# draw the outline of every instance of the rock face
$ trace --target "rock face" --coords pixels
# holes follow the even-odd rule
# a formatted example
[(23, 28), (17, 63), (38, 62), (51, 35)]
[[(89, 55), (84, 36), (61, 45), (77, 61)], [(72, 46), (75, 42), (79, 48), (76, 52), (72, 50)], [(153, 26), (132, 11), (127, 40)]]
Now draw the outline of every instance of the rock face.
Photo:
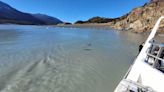
[(44, 16), (40, 14), (39, 15), (37, 14), (34, 16), (33, 14), (25, 13), (19, 11), (4, 3), (0, 1), (0, 24), (8, 23), (19, 24), (34, 25), (46, 25), (53, 24), (57, 24), (58, 22), (60, 23), (62, 22), (57, 19), (46, 15), (46, 17), (44, 14)]
[[(133, 9), (130, 13), (120, 18), (118, 18), (111, 22), (109, 22), (109, 24), (112, 28), (120, 30), (129, 30), (133, 32), (139, 33), (148, 32), (146, 31), (151, 31), (151, 30), (154, 26), (159, 17), (162, 17), (160, 16), (164, 15), (164, 0), (151, 0), (151, 2), (147, 3), (143, 6), (138, 8)], [(162, 21), (162, 24), (161, 22), (159, 30), (158, 32), (160, 33), (164, 33), (164, 21)]]

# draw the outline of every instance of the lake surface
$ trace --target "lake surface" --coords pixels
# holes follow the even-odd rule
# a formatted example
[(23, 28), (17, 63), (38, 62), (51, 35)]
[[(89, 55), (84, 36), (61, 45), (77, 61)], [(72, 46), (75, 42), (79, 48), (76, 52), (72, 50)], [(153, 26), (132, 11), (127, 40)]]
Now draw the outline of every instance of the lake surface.
[(144, 41), (145, 37), (136, 34), (124, 32), (113, 31), (108, 29), (81, 28), (64, 28), (41, 26), (29, 26), (7, 25), (0, 25), (0, 92), (112, 92), (126, 72), (138, 53), (138, 45)]

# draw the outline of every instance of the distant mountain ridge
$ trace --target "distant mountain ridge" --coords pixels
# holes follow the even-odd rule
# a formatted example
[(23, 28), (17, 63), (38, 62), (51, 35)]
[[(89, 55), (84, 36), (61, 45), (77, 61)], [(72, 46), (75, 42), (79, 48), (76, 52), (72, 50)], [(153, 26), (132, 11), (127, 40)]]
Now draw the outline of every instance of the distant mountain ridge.
[(24, 13), (13, 8), (5, 3), (4, 4), (1, 0), (0, 2), (0, 24), (9, 23), (17, 24), (32, 25), (51, 25), (55, 24), (53, 25), (60, 23), (62, 23), (62, 21), (56, 18), (46, 15), (40, 14), (36, 14)]
[(114, 20), (111, 18), (107, 18), (96, 16), (98, 17), (93, 17), (89, 19), (86, 21), (82, 21), (80, 20), (75, 22), (75, 24), (79, 24), (90, 23), (105, 23), (112, 22)]

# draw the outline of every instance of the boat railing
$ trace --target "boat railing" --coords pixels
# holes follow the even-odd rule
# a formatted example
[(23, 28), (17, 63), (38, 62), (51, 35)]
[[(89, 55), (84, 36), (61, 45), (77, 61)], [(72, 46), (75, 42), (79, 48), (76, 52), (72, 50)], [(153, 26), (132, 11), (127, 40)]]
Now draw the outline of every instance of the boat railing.
[(164, 47), (164, 43), (160, 43), (153, 40), (154, 41), (150, 41), (151, 44), (155, 46)]
[(161, 60), (163, 63), (164, 61), (164, 59), (158, 57), (149, 53), (147, 53), (149, 57), (153, 57), (154, 59)]
[(154, 43), (156, 42), (150, 42), (152, 45), (147, 53), (147, 62), (155, 68), (157, 68), (157, 69), (162, 71), (163, 73), (164, 71), (164, 44)]
[(152, 89), (152, 88), (144, 86), (138, 83), (131, 81), (132, 80), (123, 79), (120, 83), (119, 87), (123, 88), (117, 92), (157, 92)]

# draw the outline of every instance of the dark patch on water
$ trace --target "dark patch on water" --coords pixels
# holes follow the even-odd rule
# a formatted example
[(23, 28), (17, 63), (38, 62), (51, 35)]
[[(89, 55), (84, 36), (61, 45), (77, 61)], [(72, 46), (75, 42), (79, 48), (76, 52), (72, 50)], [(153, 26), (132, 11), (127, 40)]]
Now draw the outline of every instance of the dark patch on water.
[(88, 48), (85, 49), (83, 50), (90, 51), (93, 49), (86, 49)]

